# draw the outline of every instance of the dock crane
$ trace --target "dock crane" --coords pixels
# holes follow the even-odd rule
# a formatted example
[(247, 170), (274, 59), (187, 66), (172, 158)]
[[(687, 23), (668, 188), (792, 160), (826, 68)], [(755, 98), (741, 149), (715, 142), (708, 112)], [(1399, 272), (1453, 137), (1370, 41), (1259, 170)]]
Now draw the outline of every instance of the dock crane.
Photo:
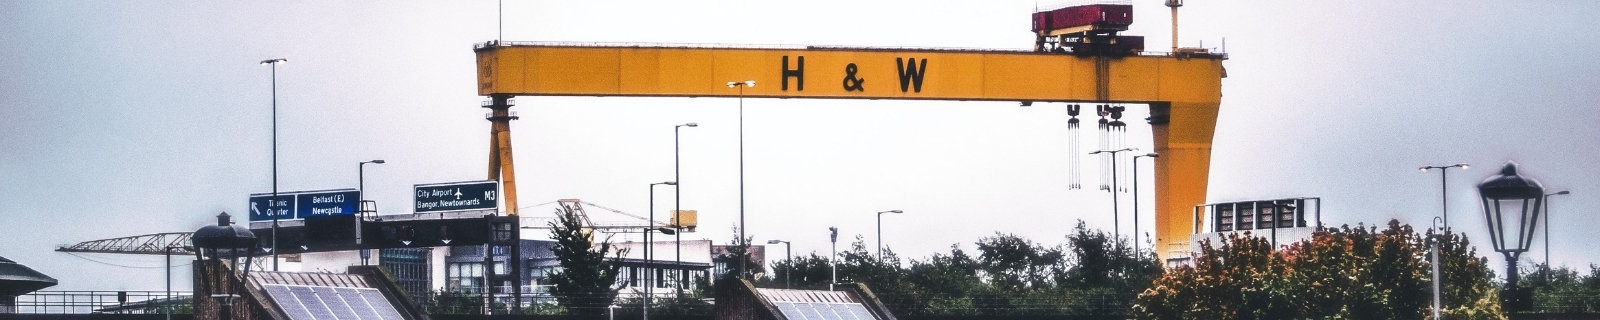
[[(1024, 106), (1039, 103), (1148, 104), (1153, 149), (1163, 160), (1154, 162), (1156, 243), (1169, 249), (1155, 252), (1162, 257), (1187, 254), (1192, 206), (1206, 202), (1213, 139), (1221, 102), (1226, 54), (1201, 50), (1169, 52), (1145, 52), (1141, 40), (1116, 34), (1118, 24), (1132, 23), (1131, 9), (1125, 17), (1119, 14), (1129, 0), (1088, 9), (1073, 7), (1057, 9), (1070, 20), (1051, 18), (1042, 26), (1036, 12), (1034, 33), (1040, 37), (1033, 50), (845, 47), (835, 46), (732, 46), (724, 45), (559, 43), (489, 41), (475, 45), (478, 94), (489, 98), (482, 106), (491, 110), (489, 177), (504, 183), (507, 207), (516, 208), (508, 122), (518, 117), (509, 111), (515, 96), (584, 96), (879, 99), (1021, 102)], [(1085, 20), (1090, 25), (1077, 44), (1062, 39)], [(726, 82), (755, 80), (767, 85), (729, 90)], [(865, 78), (881, 85), (862, 85)], [(1073, 12), (1099, 14), (1075, 17)]]
[[(646, 217), (626, 212), (578, 199), (561, 199), (553, 202), (560, 205), (564, 212), (571, 212), (580, 222), (586, 232), (598, 231), (609, 233), (638, 233), (647, 230), (655, 230), (670, 235), (680, 232), (694, 232), (695, 226), (693, 221), (695, 212), (687, 210), (681, 212), (684, 221), (681, 225), (674, 221), (665, 222), (657, 221), (652, 221)], [(595, 222), (586, 211), (586, 207), (598, 208), (613, 213), (643, 221), (643, 224), (631, 223), (621, 223)], [(550, 229), (548, 223), (555, 218), (522, 216), (521, 229)]]

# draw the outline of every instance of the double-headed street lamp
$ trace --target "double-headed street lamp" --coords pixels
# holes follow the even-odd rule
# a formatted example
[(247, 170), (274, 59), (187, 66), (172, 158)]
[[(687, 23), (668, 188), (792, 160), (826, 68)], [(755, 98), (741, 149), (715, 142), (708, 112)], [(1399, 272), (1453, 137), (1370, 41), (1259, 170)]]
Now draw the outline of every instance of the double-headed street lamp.
[[(681, 183), (681, 172), (679, 152), (679, 129), (683, 127), (698, 127), (697, 123), (687, 123), (674, 126), (674, 182)], [(674, 228), (681, 228), (682, 221), (680, 216), (681, 208), (681, 184), (675, 188), (674, 192), (675, 196), (673, 216)], [(675, 241), (675, 261), (681, 265), (681, 233), (674, 231)], [(679, 276), (681, 282), (687, 279), (687, 275)]]
[(1134, 216), (1133, 220), (1134, 232), (1134, 257), (1140, 257), (1139, 244), (1139, 204), (1138, 169), (1137, 160), (1142, 157), (1155, 158), (1160, 155), (1153, 153), (1142, 155), (1136, 155), (1132, 158), (1133, 170), (1133, 185)]
[(1444, 228), (1448, 229), (1448, 211), (1447, 188), (1446, 180), (1447, 174), (1447, 169), (1452, 168), (1460, 168), (1465, 171), (1470, 166), (1466, 163), (1458, 163), (1458, 164), (1443, 166), (1424, 166), (1419, 168), (1420, 171), (1425, 172), (1431, 169), (1436, 169), (1440, 170), (1441, 176), (1441, 190), (1442, 212), (1442, 216)]
[(272, 253), (273, 263), (273, 271), (278, 271), (277, 231), (279, 222), (278, 220), (279, 213), (277, 208), (278, 198), (277, 157), (277, 134), (276, 79), (276, 68), (278, 64), (286, 63), (288, 59), (282, 58), (276, 58), (261, 61), (261, 65), (270, 65), (272, 78), (271, 84), (272, 96), (272, 117), (271, 121), (272, 125), (272, 179), (273, 183), (272, 192), (273, 196), (269, 202), (268, 208), (269, 212), (272, 217), (272, 225), (270, 249)]
[(652, 288), (659, 279), (653, 280), (651, 276), (655, 272), (650, 272), (649, 267), (652, 263), (653, 244), (652, 237), (652, 231), (656, 231), (654, 216), (654, 194), (655, 186), (660, 185), (668, 185), (675, 186), (677, 183), (673, 181), (664, 181), (666, 182), (651, 183), (649, 187), (649, 217), (643, 232), (644, 234), (644, 255), (645, 261), (644, 266), (645, 294), (643, 306), (643, 315), (644, 319), (648, 319), (648, 314)]
[(789, 289), (791, 285), (792, 273), (795, 268), (795, 264), (792, 258), (791, 244), (789, 241), (779, 240), (769, 240), (767, 244), (776, 244), (783, 243), (786, 247), (786, 260), (789, 265), (789, 269), (784, 276), (785, 276), (785, 289)]
[(1515, 162), (1508, 162), (1498, 174), (1489, 177), (1477, 185), (1484, 208), (1484, 216), (1490, 232), (1490, 239), (1494, 249), (1504, 255), (1507, 266), (1505, 291), (1501, 296), (1506, 311), (1517, 311), (1527, 309), (1528, 296), (1517, 286), (1518, 279), (1517, 262), (1520, 254), (1528, 251), (1537, 228), (1545, 194), (1542, 186), (1537, 180), (1519, 175)]
[(898, 214), (904, 212), (901, 210), (889, 210), (887, 211), (883, 211), (877, 212), (877, 229), (878, 255), (880, 260), (883, 259), (883, 253), (882, 230), (882, 214), (887, 213), (894, 213)]
[[(739, 229), (737, 245), (748, 247), (745, 237), (746, 230), (745, 219), (745, 201), (744, 178), (744, 137), (743, 122), (744, 118), (743, 97), (744, 88), (753, 87), (757, 83), (753, 80), (747, 80), (742, 82), (731, 81), (726, 84), (730, 88), (738, 88), (739, 92), (739, 183), (740, 197), (739, 222)], [(739, 263), (738, 274), (740, 278), (744, 277), (747, 269), (746, 262), (747, 259), (740, 259)]]
[[(364, 214), (367, 212), (366, 207), (366, 203), (364, 199), (364, 165), (369, 163), (374, 164), (382, 164), (386, 161), (379, 159), (368, 161), (363, 161), (358, 164), (358, 214)], [(367, 265), (370, 257), (370, 249), (360, 249), (360, 257), (363, 265)], [(361, 218), (365, 219), (367, 217), (363, 216)]]
[(1120, 221), (1118, 208), (1119, 204), (1117, 193), (1118, 188), (1117, 181), (1117, 165), (1116, 157), (1118, 153), (1137, 150), (1137, 148), (1125, 148), (1117, 150), (1101, 150), (1088, 153), (1091, 155), (1105, 153), (1110, 153), (1112, 156), (1112, 181), (1113, 185), (1110, 191), (1113, 196), (1113, 213), (1114, 235), (1113, 242), (1117, 250), (1120, 252)]

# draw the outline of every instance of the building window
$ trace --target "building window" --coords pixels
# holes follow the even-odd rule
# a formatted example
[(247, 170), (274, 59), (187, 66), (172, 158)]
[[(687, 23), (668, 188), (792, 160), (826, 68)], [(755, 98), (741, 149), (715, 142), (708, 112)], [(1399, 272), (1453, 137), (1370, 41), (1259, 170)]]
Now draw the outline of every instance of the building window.
[(1266, 204), (1262, 204), (1257, 207), (1257, 217), (1258, 222), (1257, 229), (1266, 229), (1275, 227), (1274, 218), (1273, 206)]
[(455, 292), (468, 293), (483, 293), (484, 279), (484, 269), (482, 263), (450, 263), (447, 267), (447, 290)]
[(1253, 214), (1254, 208), (1248, 205), (1243, 208), (1236, 208), (1237, 216), (1239, 220), (1236, 224), (1237, 230), (1250, 230), (1254, 228), (1255, 222), (1255, 215)]
[(431, 289), (430, 282), (431, 268), (429, 262), (433, 248), (390, 248), (379, 250), (379, 264), (391, 272), (400, 286), (418, 303), (424, 303)]
[(731, 268), (729, 260), (732, 259), (724, 259), (723, 261), (714, 261), (714, 276), (721, 277), (731, 272)]
[(1223, 208), (1218, 208), (1219, 214), (1217, 221), (1218, 225), (1216, 230), (1220, 231), (1233, 231), (1234, 221), (1234, 212), (1231, 207), (1225, 207)]

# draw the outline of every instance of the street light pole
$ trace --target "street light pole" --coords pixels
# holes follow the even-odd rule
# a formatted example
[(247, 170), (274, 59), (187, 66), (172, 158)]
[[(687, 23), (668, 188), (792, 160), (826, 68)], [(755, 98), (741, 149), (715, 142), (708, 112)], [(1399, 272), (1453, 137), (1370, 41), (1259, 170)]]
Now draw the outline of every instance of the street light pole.
[(882, 226), (881, 219), (883, 213), (903, 213), (903, 210), (889, 210), (887, 211), (883, 211), (877, 212), (877, 229), (878, 255), (880, 260), (884, 259), (883, 258)]
[(1092, 155), (1094, 154), (1109, 153), (1112, 155), (1112, 181), (1113, 185), (1110, 191), (1113, 196), (1113, 230), (1114, 235), (1113, 242), (1116, 250), (1120, 252), (1121, 245), (1120, 236), (1120, 232), (1119, 203), (1117, 193), (1118, 187), (1117, 182), (1117, 164), (1116, 157), (1118, 153), (1137, 150), (1137, 148), (1126, 148), (1117, 150), (1101, 150), (1088, 153)]
[[(681, 265), (681, 207), (681, 171), (679, 145), (679, 128), (684, 127), (697, 127), (697, 123), (687, 123), (674, 126), (674, 182), (680, 183), (674, 190), (675, 195), (673, 217), (674, 227), (680, 229), (674, 234), (675, 242), (675, 261)], [(687, 273), (680, 273), (679, 280), (680, 285), (678, 287), (682, 288), (682, 283), (686, 282), (687, 278)]]
[[(755, 86), (755, 80), (747, 80), (742, 82), (731, 81), (727, 83), (728, 87), (733, 88), (737, 87), (739, 91), (739, 184), (740, 195), (739, 231), (736, 245), (741, 246), (744, 251), (748, 251), (748, 245), (745, 238), (746, 231), (745, 218), (744, 155), (744, 132), (743, 127), (744, 121), (743, 93), (745, 88)], [(747, 268), (746, 263), (749, 253), (745, 252), (743, 257), (739, 261), (738, 275), (741, 279), (745, 277)]]
[[(360, 162), (358, 165), (358, 202), (357, 214), (365, 214), (364, 191), (364, 165), (369, 163), (378, 164), (382, 164), (386, 161), (379, 159)], [(370, 249), (361, 249), (360, 254), (362, 265), (369, 265)], [(362, 218), (367, 218), (363, 216)]]
[(1463, 171), (1469, 168), (1469, 164), (1465, 163), (1459, 163), (1454, 165), (1442, 166), (1424, 166), (1419, 168), (1419, 170), (1425, 172), (1431, 169), (1439, 169), (1441, 173), (1441, 187), (1442, 217), (1444, 228), (1448, 229), (1448, 211), (1447, 188), (1446, 180), (1447, 174), (1447, 169), (1460, 167)]
[[(1139, 242), (1138, 238), (1140, 234), (1139, 231), (1139, 189), (1138, 185), (1139, 181), (1137, 160), (1142, 157), (1155, 158), (1159, 156), (1157, 153), (1151, 153), (1144, 155), (1136, 155), (1132, 158), (1133, 170), (1133, 191), (1134, 211), (1133, 215), (1134, 237), (1134, 251), (1135, 257), (1141, 256), (1139, 248)], [(1153, 252), (1156, 249), (1152, 248)]]
[(651, 270), (653, 248), (652, 235), (654, 228), (654, 188), (658, 185), (670, 185), (675, 186), (677, 182), (671, 181), (665, 181), (667, 182), (651, 183), (649, 193), (649, 215), (644, 232), (644, 255), (645, 261), (643, 270), (644, 290), (645, 294), (643, 306), (643, 318), (647, 320), (651, 295), (651, 288), (655, 286), (655, 281), (651, 279), (655, 270)]
[(1551, 264), (1549, 256), (1549, 251), (1551, 243), (1549, 240), (1549, 227), (1550, 223), (1549, 204), (1549, 196), (1556, 195), (1566, 195), (1570, 194), (1570, 191), (1563, 190), (1558, 192), (1546, 194), (1544, 195), (1545, 199), (1545, 204), (1544, 208), (1546, 221), (1545, 225), (1544, 240), (1544, 260), (1547, 271)]
[(1443, 229), (1439, 228), (1442, 221), (1442, 217), (1435, 217), (1433, 220), (1434, 224), (1433, 227), (1434, 231), (1430, 239), (1432, 245), (1430, 249), (1432, 273), (1433, 297), (1432, 305), (1433, 313), (1433, 319), (1441, 319), (1441, 309), (1442, 305), (1441, 292), (1441, 280), (1439, 254)]
[(838, 231), (836, 227), (829, 227), (830, 232), (831, 254), (829, 258), (831, 273), (829, 291), (833, 290), (834, 286), (837, 282), (837, 265), (835, 260), (837, 255), (837, 241)]
[(287, 59), (283, 58), (276, 58), (261, 61), (261, 65), (270, 65), (272, 78), (271, 84), (272, 94), (272, 165), (273, 185), (272, 196), (268, 206), (269, 212), (272, 216), (271, 247), (273, 262), (273, 271), (279, 271), (279, 266), (277, 244), (278, 243), (277, 232), (279, 225), (279, 213), (277, 208), (278, 196), (277, 161), (277, 139), (276, 72), (277, 64), (286, 63)]
[(781, 243), (786, 245), (786, 257), (785, 261), (789, 264), (789, 269), (785, 274), (785, 289), (790, 289), (791, 287), (792, 273), (795, 267), (794, 261), (792, 259), (791, 243), (789, 241), (777, 240), (769, 240), (767, 244), (776, 244)]

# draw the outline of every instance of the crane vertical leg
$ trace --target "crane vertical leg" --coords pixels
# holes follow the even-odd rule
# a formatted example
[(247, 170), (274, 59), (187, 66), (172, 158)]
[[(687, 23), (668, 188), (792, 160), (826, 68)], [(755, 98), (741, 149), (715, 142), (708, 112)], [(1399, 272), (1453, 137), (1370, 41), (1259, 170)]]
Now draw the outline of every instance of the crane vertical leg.
[(1154, 150), (1160, 155), (1160, 160), (1154, 162), (1156, 178), (1155, 197), (1156, 236), (1157, 256), (1162, 259), (1184, 256), (1188, 253), (1171, 251), (1179, 249), (1193, 251), (1188, 246), (1189, 237), (1194, 229), (1191, 213), (1194, 205), (1206, 203), (1212, 143), (1219, 107), (1218, 102), (1172, 102), (1168, 103), (1151, 103), (1151, 123)]
[(503, 189), (501, 194), (505, 204), (505, 213), (514, 216), (518, 214), (514, 165), (509, 125), (509, 121), (518, 119), (518, 117), (510, 113), (509, 108), (514, 106), (509, 95), (491, 95), (491, 100), (483, 106), (493, 111), (487, 118), (491, 122), (490, 149), (488, 179), (500, 181)]
[[(492, 300), (498, 284), (510, 282), (510, 292), (497, 292), (512, 294), (512, 305), (509, 311), (513, 314), (520, 314), (521, 309), (522, 279), (520, 259), (520, 228), (517, 224), (518, 207), (517, 203), (514, 165), (509, 125), (510, 121), (519, 118), (509, 112), (509, 108), (513, 106), (510, 95), (490, 95), (491, 100), (485, 103), (484, 107), (493, 110), (486, 118), (492, 123), (491, 128), (488, 179), (501, 181), (502, 190), (500, 195), (504, 202), (505, 211), (509, 217), (508, 221), (491, 223), (491, 231), (501, 241), (493, 241), (485, 247), (485, 273), (487, 277), (486, 299)], [(496, 246), (507, 246), (504, 272), (497, 272), (494, 267), (493, 251)]]

